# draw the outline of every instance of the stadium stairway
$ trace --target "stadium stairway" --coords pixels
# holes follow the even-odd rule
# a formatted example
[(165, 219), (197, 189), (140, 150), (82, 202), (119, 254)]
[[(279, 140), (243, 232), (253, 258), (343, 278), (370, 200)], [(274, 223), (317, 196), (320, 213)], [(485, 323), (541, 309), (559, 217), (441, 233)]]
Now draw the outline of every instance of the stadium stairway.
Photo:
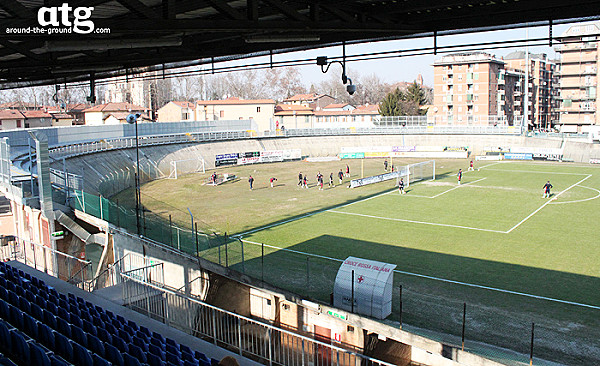
[(120, 306), (18, 262), (0, 262), (0, 365), (12, 365), (61, 366), (65, 365), (100, 366), (116, 365), (123, 366), (212, 366), (225, 356), (233, 356), (242, 365), (255, 365), (259, 364), (168, 326), (124, 307)]

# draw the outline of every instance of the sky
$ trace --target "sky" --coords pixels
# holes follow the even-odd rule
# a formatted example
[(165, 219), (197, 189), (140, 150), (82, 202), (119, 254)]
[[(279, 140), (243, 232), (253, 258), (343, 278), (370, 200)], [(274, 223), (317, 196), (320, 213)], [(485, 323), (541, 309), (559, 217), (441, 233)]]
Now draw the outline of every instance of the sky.
[[(444, 54), (432, 55), (407, 56), (384, 59), (348, 62), (348, 76), (352, 78), (352, 70), (362, 75), (375, 74), (388, 83), (392, 83), (400, 81), (414, 81), (420, 73), (426, 85), (433, 86), (433, 61), (440, 59)], [(438, 47), (453, 45), (470, 44), (479, 44), (485, 42), (515, 40), (523, 39), (523, 46), (513, 48), (489, 49), (484, 51), (500, 57), (516, 50), (524, 50), (525, 39), (533, 40), (537, 38), (548, 37), (549, 31), (547, 27), (534, 27), (509, 30), (475, 33), (438, 37), (437, 43)], [(399, 50), (408, 50), (434, 46), (433, 37), (422, 38), (396, 41), (377, 42), (346, 46), (346, 56), (352, 55)], [(333, 47), (273, 56), (273, 61), (315, 58), (319, 56), (340, 57), (342, 53), (342, 46)], [(298, 66), (302, 75), (302, 79), (307, 85), (316, 84), (331, 77), (322, 73), (320, 67), (316, 65)], [(558, 57), (557, 53), (545, 42), (545, 46), (529, 46), (530, 53), (546, 53), (551, 60)], [(559, 36), (567, 30), (570, 25), (554, 25), (553, 30), (553, 37)], [(329, 73), (337, 73), (341, 75), (341, 66), (335, 64), (330, 67)], [(252, 60), (256, 62), (268, 62), (268, 57), (260, 57)]]

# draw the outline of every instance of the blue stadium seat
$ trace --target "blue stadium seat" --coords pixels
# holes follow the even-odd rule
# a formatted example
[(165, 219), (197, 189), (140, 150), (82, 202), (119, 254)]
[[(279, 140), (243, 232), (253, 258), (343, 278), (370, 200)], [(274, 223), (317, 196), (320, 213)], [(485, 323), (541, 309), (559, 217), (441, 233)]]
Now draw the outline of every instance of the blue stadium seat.
[(107, 343), (112, 344), (112, 337), (108, 331), (102, 328), (98, 328), (98, 338)]
[(100, 356), (96, 354), (94, 354), (93, 357), (93, 366), (111, 366), (111, 363), (105, 359)]
[(70, 366), (70, 363), (69, 363), (61, 357), (57, 355), (51, 355), (50, 358), (51, 362), (51, 366)]
[(13, 362), (13, 361), (6, 357), (2, 356), (1, 358), (0, 356), (0, 365), (5, 366), (17, 366), (17, 364)]
[(106, 315), (103, 315), (103, 317), (92, 317), (92, 324), (96, 326), (97, 327), (104, 327), (104, 323), (108, 321), (110, 321)]
[(93, 335), (89, 334), (88, 333), (88, 338), (87, 342), (88, 346), (89, 349), (96, 354), (101, 355), (99, 356), (104, 357), (105, 353), (104, 342), (103, 342), (97, 337)]
[(126, 342), (121, 338), (118, 335), (114, 335), (112, 345), (114, 346), (122, 352), (127, 353), (128, 351), (128, 347)]
[(7, 281), (5, 287), (9, 292), (14, 292), (16, 291), (16, 287), (15, 284), (9, 281)]
[(57, 305), (61, 308), (67, 310), (69, 305), (66, 299), (59, 298), (58, 303)]
[(58, 308), (58, 312), (56, 315), (61, 318), (67, 321), (70, 321), (70, 315), (67, 309), (63, 308), (59, 306)]
[(46, 309), (52, 313), (53, 314), (57, 314), (58, 310), (57, 306), (53, 303), (50, 301), (46, 301)]
[(125, 366), (142, 366), (142, 363), (136, 358), (126, 353), (124, 356)]
[(31, 311), (31, 306), (29, 300), (28, 300), (24, 297), (19, 297), (19, 309), (24, 312), (26, 313), (30, 313)]
[(120, 324), (124, 325), (128, 323), (127, 322), (124, 317), (123, 317), (120, 315), (116, 315), (116, 319), (118, 320)]
[(32, 302), (31, 305), (31, 313), (30, 313), (33, 317), (42, 322), (44, 321), (44, 317), (42, 308), (35, 303)]
[(199, 362), (198, 361), (194, 359), (190, 360), (184, 359), (184, 366), (199, 366)]
[(171, 344), (167, 344), (166, 347), (166, 351), (178, 356), (179, 358), (181, 355), (181, 354), (180, 350), (173, 345)]
[(210, 366), (211, 365), (211, 361), (204, 353), (197, 351), (195, 351), (194, 355), (197, 360), (200, 361), (200, 365), (206, 366)]
[(150, 353), (148, 353), (147, 356), (147, 362), (149, 366), (164, 366), (165, 364), (162, 359), (157, 356), (157, 355)]
[(116, 335), (118, 333), (117, 328), (115, 328), (112, 324), (108, 323), (107, 323), (105, 324), (104, 325), (104, 329), (110, 333), (112, 335)]
[(191, 355), (193, 355), (194, 352), (187, 346), (182, 344), (179, 344), (179, 348), (182, 353), (186, 352), (187, 353)]
[(139, 329), (138, 325), (134, 321), (130, 320), (127, 321), (127, 326), (130, 328), (135, 330), (136, 333)]
[(34, 342), (30, 342), (29, 346), (29, 350), (31, 359), (31, 364), (38, 366), (51, 366), (51, 361), (46, 352), (43, 348)]
[(112, 311), (106, 310), (103, 312), (112, 319), (115, 319), (116, 318), (114, 314), (115, 313), (110, 312)]
[(164, 351), (166, 351), (166, 344), (153, 336), (150, 340), (150, 344), (153, 345), (154, 345)]
[[(0, 285), (0, 299), (5, 300), (9, 299), (8, 298), (8, 292), (4, 287), (4, 285)], [(5, 281), (1, 276), (0, 279), (4, 280)]]
[(24, 326), (22, 329), (26, 334), (32, 338), (37, 339), (38, 335), (38, 321), (28, 314), (24, 312), (23, 316)]
[(181, 357), (184, 361), (188, 361), (192, 363), (195, 363), (196, 365), (197, 366), (198, 362), (194, 356), (193, 353), (189, 353), (184, 351), (185, 352), (181, 352)]
[(83, 322), (76, 314), (72, 313), (71, 313), (69, 318), (69, 322), (74, 325), (75, 325), (81, 328), (83, 327)]
[(120, 321), (116, 319), (112, 319), (111, 321), (111, 325), (116, 329), (122, 329), (123, 325)]
[(162, 360), (163, 361), (167, 360), (166, 359), (166, 352), (157, 346), (153, 344), (150, 344), (149, 347), (149, 354), (152, 354), (156, 356)]
[(87, 336), (86, 332), (82, 329), (74, 325), (71, 325), (71, 339), (79, 344), (84, 347), (87, 347)]
[(18, 307), (19, 305), (19, 296), (13, 291), (9, 291), (8, 296), (8, 302), (14, 306)]
[(0, 321), (0, 349), (4, 351), (10, 351), (12, 347), (11, 336), (9, 329), (10, 327), (7, 323), (1, 320)]
[(8, 303), (3, 300), (0, 300), (0, 318), (5, 319), (9, 319), (10, 315), (10, 310), (8, 304)]
[(132, 336), (127, 332), (123, 329), (119, 329), (118, 332), (119, 337), (120, 337), (127, 343), (131, 343), (132, 341)]
[(97, 335), (97, 328), (90, 322), (86, 320), (85, 320), (81, 323), (83, 323), (83, 327), (82, 327), (86, 332), (95, 336)]
[(139, 329), (140, 332), (144, 334), (149, 338), (153, 335), (152, 334), (149, 329), (143, 326), (140, 326)]
[(175, 365), (183, 365), (183, 362), (179, 356), (169, 352), (167, 352), (166, 355), (166, 361)]
[(135, 345), (131, 344), (129, 346), (129, 354), (136, 358), (142, 363), (146, 363), (146, 361), (147, 361), (145, 352), (139, 347)]
[(24, 337), (20, 332), (16, 330), (11, 330), (11, 339), (12, 347), (11, 352), (13, 356), (19, 359), (20, 363), (27, 365), (31, 364), (30, 360), (30, 356), (29, 347)]
[(46, 300), (43, 296), (37, 295), (35, 297), (35, 303), (43, 309), (47, 308), (46, 307)]
[(91, 353), (83, 346), (77, 343), (78, 342), (71, 341), (71, 344), (73, 348), (74, 363), (78, 365), (93, 365), (93, 359)]
[(55, 345), (54, 331), (45, 324), (41, 323), (38, 326), (38, 339), (41, 344), (49, 348), (50, 349), (54, 349)]
[(123, 357), (121, 353), (117, 348), (112, 345), (108, 344), (105, 344), (105, 358), (112, 363), (117, 366), (124, 366), (124, 361)]
[(71, 325), (65, 320), (61, 318), (57, 317), (56, 319), (56, 323), (57, 325), (56, 330), (67, 337), (67, 338), (71, 338)]
[(36, 295), (31, 291), (27, 291), (25, 294), (25, 298), (28, 302), (33, 303), (35, 302), (35, 299)]
[(134, 337), (133, 338), (133, 344), (136, 346), (141, 348), (144, 352), (148, 352), (149, 348), (148, 347), (148, 343), (144, 340), (141, 338), (137, 336), (136, 336)]
[(178, 350), (180, 349), (178, 343), (172, 339), (168, 338), (166, 338), (166, 343), (167, 345), (171, 345)]
[(48, 325), (49, 327), (53, 329), (57, 329), (57, 323), (56, 318), (51, 312), (46, 309), (43, 310), (44, 318), (44, 323)]
[(73, 348), (69, 339), (60, 333), (55, 331), (54, 335), (55, 339), (55, 350), (61, 357), (65, 358), (68, 362), (73, 360)]
[(10, 318), (9, 318), (11, 325), (19, 329), (23, 329), (23, 313), (18, 308), (11, 305), (9, 305), (10, 313)]

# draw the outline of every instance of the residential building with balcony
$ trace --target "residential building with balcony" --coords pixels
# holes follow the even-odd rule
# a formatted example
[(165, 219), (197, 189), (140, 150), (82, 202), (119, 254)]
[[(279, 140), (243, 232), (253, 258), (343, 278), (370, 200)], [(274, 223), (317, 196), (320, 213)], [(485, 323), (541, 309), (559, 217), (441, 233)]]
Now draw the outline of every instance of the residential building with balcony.
[[(522, 79), (517, 87), (515, 106), (518, 110), (520, 115), (524, 115), (525, 92), (528, 96), (528, 114), (526, 121), (531, 128), (538, 129), (549, 129), (558, 123), (558, 110), (555, 108), (556, 104), (556, 97), (553, 93), (556, 87), (555, 83), (557, 71), (557, 66), (553, 61), (549, 60), (546, 54), (531, 54), (527, 57), (525, 51), (519, 50), (510, 53), (503, 58), (505, 62), (506, 67), (517, 71)], [(525, 80), (527, 71), (528, 75), (529, 84), (525, 89)], [(527, 70), (527, 61), (529, 64), (529, 70)]]
[(437, 123), (461, 125), (485, 125), (501, 123), (512, 125), (521, 123), (520, 119), (515, 122), (515, 108), (513, 95), (518, 83), (518, 73), (510, 72), (506, 70), (504, 61), (484, 52), (449, 54), (434, 63), (434, 104), (427, 114)]
[(598, 113), (598, 88), (600, 63), (599, 62), (600, 20), (592, 23), (578, 24), (572, 26), (559, 37), (560, 45), (555, 49), (560, 55), (560, 82), (559, 86), (561, 103), (559, 111), (560, 115), (559, 122), (562, 132), (589, 132), (594, 125), (600, 125), (600, 113)]

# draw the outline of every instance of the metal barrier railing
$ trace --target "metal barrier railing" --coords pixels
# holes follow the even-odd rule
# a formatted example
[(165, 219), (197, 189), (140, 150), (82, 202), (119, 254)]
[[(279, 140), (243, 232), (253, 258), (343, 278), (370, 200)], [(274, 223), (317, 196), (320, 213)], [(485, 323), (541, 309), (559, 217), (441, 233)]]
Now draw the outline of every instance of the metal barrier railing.
[(85, 290), (89, 291), (89, 282), (92, 277), (92, 262), (85, 260), (76, 257), (33, 242), (25, 239), (17, 238), (15, 241), (5, 246), (2, 252), (4, 259), (16, 260), (36, 269), (63, 280)]
[(392, 364), (369, 357), (350, 350), (326, 343), (246, 317), (227, 311), (154, 284), (143, 281), (126, 273), (120, 273), (124, 280), (123, 297), (126, 306), (188, 333), (238, 353), (242, 356), (254, 359), (264, 364), (293, 366), (300, 365), (341, 365), (392, 366)]

